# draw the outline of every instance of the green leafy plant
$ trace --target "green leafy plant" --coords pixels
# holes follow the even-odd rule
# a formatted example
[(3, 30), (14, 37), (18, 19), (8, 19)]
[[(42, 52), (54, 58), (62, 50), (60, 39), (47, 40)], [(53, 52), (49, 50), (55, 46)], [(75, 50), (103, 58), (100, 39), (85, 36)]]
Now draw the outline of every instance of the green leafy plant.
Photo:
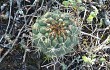
[(101, 62), (105, 62), (107, 60), (103, 57), (102, 57), (98, 60)]
[(86, 56), (82, 56), (82, 58), (85, 63), (94, 64), (94, 61), (97, 59), (89, 57)]
[(96, 55), (92, 54), (92, 55), (88, 57), (86, 56), (82, 56), (82, 60), (86, 63), (90, 64), (94, 64), (96, 60), (97, 61), (101, 62), (101, 63), (106, 61), (107, 60), (103, 57), (99, 57), (97, 60)]
[(89, 18), (88, 16), (87, 20), (89, 23), (93, 21), (93, 18), (97, 18), (96, 17), (98, 13), (98, 9), (94, 6), (91, 7), (94, 9), (92, 12), (90, 12)]
[(55, 11), (53, 12), (47, 12), (45, 15), (38, 19), (36, 19), (36, 23), (32, 26), (33, 37), (33, 41), (35, 44), (37, 48), (38, 48), (45, 54), (49, 57), (58, 57), (68, 53), (72, 51), (71, 50), (74, 48), (72, 47), (78, 44), (78, 38), (79, 30), (80, 30), (75, 24), (72, 20), (74, 17), (71, 16), (67, 13), (63, 13), (59, 11)]
[(70, 6), (75, 10), (81, 10), (81, 11), (85, 9), (85, 7), (81, 5), (78, 5), (82, 3), (82, 0), (66, 0), (68, 1), (63, 1), (63, 3), (62, 3), (65, 7), (69, 7)]

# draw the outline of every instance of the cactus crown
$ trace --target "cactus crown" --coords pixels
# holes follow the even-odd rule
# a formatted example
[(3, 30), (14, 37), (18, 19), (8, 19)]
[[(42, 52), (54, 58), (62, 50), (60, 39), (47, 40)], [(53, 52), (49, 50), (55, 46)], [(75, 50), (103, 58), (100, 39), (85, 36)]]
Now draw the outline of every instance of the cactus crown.
[(67, 13), (62, 13), (58, 11), (53, 11), (55, 12), (48, 12), (43, 16), (41, 18), (36, 20), (36, 22), (32, 27), (33, 37), (33, 41), (39, 49), (48, 56), (51, 57), (58, 57), (67, 53), (72, 52), (70, 51), (74, 48), (72, 47), (78, 44), (78, 38), (79, 30), (77, 26), (75, 25), (73, 21), (71, 20), (74, 18)]

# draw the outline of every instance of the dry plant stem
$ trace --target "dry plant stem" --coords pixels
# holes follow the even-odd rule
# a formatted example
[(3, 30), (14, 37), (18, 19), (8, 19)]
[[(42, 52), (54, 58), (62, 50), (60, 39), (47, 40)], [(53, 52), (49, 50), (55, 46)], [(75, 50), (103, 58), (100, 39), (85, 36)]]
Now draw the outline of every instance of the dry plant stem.
[(26, 53), (27, 53), (27, 49), (25, 49), (25, 50), (22, 63), (25, 63)]
[(103, 32), (102, 36), (103, 36), (107, 29), (108, 31), (110, 29), (110, 25), (106, 27)]
[[(39, 0), (35, 0), (32, 5), (28, 5), (26, 6), (30, 6), (28, 10), (27, 9), (27, 13), (32, 7), (36, 5), (36, 3), (39, 3)], [(44, 0), (43, 1), (40, 8), (43, 6)]]
[(45, 65), (41, 66), (42, 67), (49, 67), (54, 65), (54, 62), (50, 62), (52, 63), (49, 63)]
[(24, 16), (25, 24), (23, 26), (20, 30), (16, 38), (13, 42), (12, 47), (8, 49), (4, 55), (0, 58), (0, 63), (2, 61), (7, 54), (11, 51), (19, 37), (22, 31), (25, 27), (27, 25), (26, 20), (25, 14)]
[(54, 1), (60, 6), (64, 6), (56, 0)]
[(56, 66), (57, 62), (53, 62), (42, 66), (40, 67), (46, 67), (47, 69), (52, 66), (54, 66), (53, 70), (56, 70), (55, 64)]
[(110, 36), (108, 36), (107, 39), (102, 42), (102, 43), (95, 47), (95, 50), (92, 51), (97, 52), (100, 50), (104, 48), (108, 48), (109, 46), (106, 45), (106, 44), (108, 40), (109, 38), (110, 40)]
[(11, 10), (12, 4), (12, 0), (10, 0), (10, 8), (9, 19), (8, 23), (5, 34), (1, 37), (0, 42), (1, 42), (5, 35), (6, 35), (9, 28), (11, 18), (11, 14), (12, 8)]
[(91, 34), (87, 33), (81, 31), (82, 34), (87, 35), (100, 40), (100, 38)]
[(7, 33), (10, 23), (11, 18), (11, 14), (12, 8), (11, 10), (12, 4), (12, 0), (10, 0), (10, 10), (9, 17), (8, 26), (7, 26), (5, 34)]
[(110, 25), (105, 28), (101, 29), (97, 29), (97, 31), (104, 31), (103, 34), (104, 34), (106, 30), (109, 30), (110, 29)]
[[(41, 7), (36, 10), (35, 11), (34, 13), (30, 15), (26, 15), (26, 18), (28, 16), (32, 16), (32, 18), (30, 20), (29, 24), (30, 26), (32, 22), (34, 17), (36, 17), (33, 15), (35, 15), (37, 11), (41, 10), (43, 6), (44, 0), (43, 1), (41, 5)], [(35, 3), (35, 6), (38, 1), (39, 3), (39, 0), (35, 0), (33, 4), (34, 5)]]
[(86, 8), (84, 12), (84, 15), (82, 23), (84, 22), (86, 16), (87, 8)]
[(54, 57), (52, 62), (42, 66), (40, 67), (46, 67), (47, 69), (52, 66), (54, 66), (53, 70), (56, 70), (56, 67), (55, 67), (57, 63), (61, 63), (57, 60), (59, 59), (57, 58), (54, 59)]
[(0, 63), (4, 58), (12, 49), (19, 37), (21, 33), (21, 32), (25, 26), (25, 23), (24, 25), (20, 30), (16, 38), (13, 43), (11, 48), (8, 49), (4, 55), (0, 58)]
[(22, 63), (25, 63), (26, 53), (31, 50), (28, 49), (28, 47), (30, 43), (27, 43), (26, 47), (25, 44), (23, 48), (25, 49), (25, 50)]
[[(106, 43), (108, 40), (109, 39), (110, 39), (108, 35), (107, 39), (102, 42), (102, 43), (95, 47), (95, 51), (94, 49), (93, 52), (97, 52), (102, 49), (106, 48), (110, 48), (110, 47), (106, 45)], [(102, 36), (104, 35), (105, 31), (109, 29), (110, 27), (110, 25), (105, 28), (103, 33)]]
[(35, 4), (41, 0), (35, 0), (33, 3), (33, 5), (37, 5)]
[[(10, 11), (8, 24), (6, 30), (5, 34), (4, 34), (0, 40), (0, 42), (1, 42), (3, 38), (4, 38), (7, 33), (10, 23), (11, 17), (11, 13), (12, 9), (11, 11), (12, 4), (12, 0), (10, 0)], [(0, 59), (0, 63), (2, 61), (4, 57), (8, 54), (10, 50), (8, 50)], [(11, 48), (10, 47), (10, 49), (11, 49)]]
[[(27, 23), (26, 23), (26, 16), (24, 15), (24, 20), (25, 20), (25, 23), (22, 28), (20, 30), (16, 38), (14, 41), (12, 45), (12, 47), (7, 50), (6, 53), (0, 58), (0, 63), (5, 57), (10, 52), (18, 39), (22, 31), (25, 27)], [(41, 7), (39, 9), (36, 10), (39, 11), (42, 7), (43, 6), (43, 1)], [(1, 39), (0, 41), (2, 41), (3, 38), (4, 38), (4, 36)], [(10, 25), (10, 22), (7, 24)], [(7, 27), (8, 30), (9, 26)], [(10, 12), (12, 11), (10, 10)], [(9, 19), (9, 21), (11, 20)], [(7, 31), (6, 32), (7, 33)], [(44, 1), (44, 0), (43, 0)], [(11, 7), (11, 6), (10, 6)], [(10, 9), (11, 9), (11, 8)], [(9, 17), (10, 18), (10, 17)], [(33, 19), (33, 18), (32, 18)], [(31, 22), (30, 22), (31, 23)], [(24, 61), (24, 60), (23, 61)]]

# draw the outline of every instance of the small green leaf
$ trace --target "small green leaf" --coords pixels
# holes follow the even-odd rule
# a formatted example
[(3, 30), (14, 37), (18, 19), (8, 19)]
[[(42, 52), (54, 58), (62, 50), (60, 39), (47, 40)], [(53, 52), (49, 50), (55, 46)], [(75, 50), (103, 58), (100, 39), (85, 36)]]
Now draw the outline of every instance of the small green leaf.
[(91, 7), (95, 10), (92, 11), (87, 19), (88, 22), (92, 22), (94, 20), (92, 19), (96, 17), (98, 13), (98, 9), (94, 6)]
[(84, 56), (82, 56), (83, 61), (86, 63), (94, 64), (95, 59), (92, 59), (88, 57)]
[(89, 62), (87, 57), (86, 56), (82, 56), (83, 61), (87, 63)]
[(110, 42), (110, 35), (109, 35), (106, 40), (106, 44), (109, 44)]
[(69, 3), (69, 1), (63, 1), (63, 3), (62, 4), (66, 7), (68, 7)]
[(100, 62), (105, 62), (106, 60), (106, 59), (102, 57), (101, 59), (100, 57)]
[(92, 17), (96, 17), (97, 14), (95, 12), (91, 12), (90, 14)]
[(91, 15), (89, 15), (88, 19), (87, 17), (87, 22), (92, 22), (94, 17)]

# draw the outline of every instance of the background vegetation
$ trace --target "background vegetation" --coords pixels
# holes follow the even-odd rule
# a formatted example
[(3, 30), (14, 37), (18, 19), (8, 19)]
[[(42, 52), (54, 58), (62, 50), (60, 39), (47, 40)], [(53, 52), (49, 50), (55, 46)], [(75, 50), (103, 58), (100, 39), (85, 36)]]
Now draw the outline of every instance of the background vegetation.
[[(7, 0), (4, 0), (0, 1), (0, 52), (0, 70), (110, 70), (110, 5), (109, 0)], [(74, 24), (67, 24), (67, 27), (64, 23), (64, 26), (59, 24), (60, 25), (53, 25), (49, 27), (55, 32), (57, 33), (53, 35), (57, 38), (56, 36), (61, 34), (66, 31), (63, 28), (63, 27), (70, 28), (70, 31), (73, 31), (73, 33), (77, 34), (77, 31), (76, 33), (71, 29), (70, 25), (75, 25), (74, 27), (78, 28), (79, 32), (78, 31), (78, 36), (74, 37), (72, 33), (67, 33), (72, 35), (72, 39), (78, 37), (77, 44), (75, 45), (69, 46), (67, 45), (71, 44), (75, 44), (74, 43), (70, 43), (70, 39), (67, 41), (68, 40), (63, 41), (63, 42), (66, 46), (67, 49), (68, 47), (70, 51), (65, 53), (60, 50), (61, 51), (60, 55), (57, 54), (57, 56), (52, 53), (53, 54), (47, 54), (45, 53), (49, 51), (47, 45), (45, 46), (40, 46), (40, 47), (44, 47), (39, 51), (39, 46), (34, 42), (32, 41), (37, 37), (34, 37), (34, 29), (33, 27), (35, 27), (35, 32), (37, 32), (36, 29), (37, 25), (40, 25), (41, 22), (41, 28), (43, 29), (39, 29), (43, 36), (43, 32), (50, 33), (43, 30), (45, 30), (45, 29), (42, 25), (42, 20), (44, 25), (45, 24), (43, 19), (47, 12), (50, 12), (49, 17), (45, 16), (46, 20), (48, 17), (50, 22), (53, 22), (52, 19), (55, 18), (54, 20), (56, 20), (54, 22), (57, 22), (59, 15), (66, 14), (64, 13), (70, 14), (61, 18), (58, 22), (62, 22), (67, 23), (71, 22)], [(54, 40), (55, 42), (52, 44), (56, 45), (56, 41), (59, 45), (60, 43), (61, 42)], [(68, 20), (64, 21), (66, 16), (70, 16)], [(59, 27), (60, 26), (59, 30), (63, 30), (61, 32), (55, 29)], [(59, 11), (61, 13), (52, 13), (55, 11)], [(63, 33), (63, 37), (67, 34)], [(36, 38), (40, 37), (37, 33), (35, 35), (39, 36)], [(68, 42), (69, 40), (69, 44), (64, 43)], [(49, 38), (51, 42), (53, 40)], [(50, 47), (54, 45), (49, 45), (49, 47)], [(51, 57), (54, 55), (56, 57)], [(55, 53), (58, 53), (56, 50)], [(58, 50), (56, 46), (55, 49), (57, 49)], [(69, 35), (65, 36), (68, 37), (68, 36)], [(42, 43), (39, 44), (42, 45)], [(51, 19), (49, 18), (52, 17)], [(44, 50), (42, 49), (45, 48)], [(61, 41), (62, 42), (62, 38)]]

